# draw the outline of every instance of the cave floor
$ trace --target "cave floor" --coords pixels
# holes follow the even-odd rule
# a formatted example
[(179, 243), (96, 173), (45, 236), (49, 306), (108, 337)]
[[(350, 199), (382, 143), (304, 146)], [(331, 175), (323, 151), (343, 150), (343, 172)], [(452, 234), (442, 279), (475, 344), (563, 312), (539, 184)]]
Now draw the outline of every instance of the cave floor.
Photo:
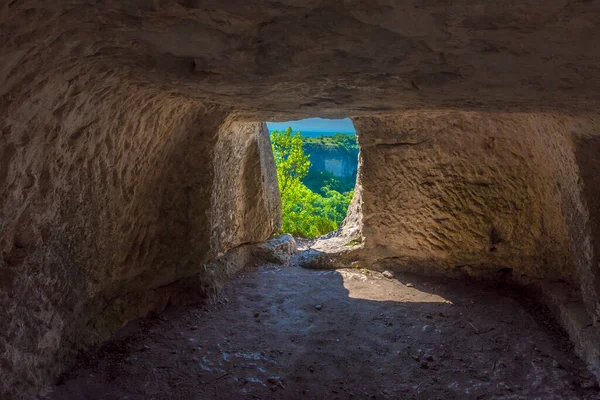
[(80, 357), (73, 368), (62, 376), (57, 385), (47, 389), (41, 397), (52, 399), (405, 399), (503, 398), (508, 399), (600, 399), (594, 378), (574, 354), (565, 336), (535, 304), (512, 293), (483, 288), (464, 282), (442, 281), (403, 275), (388, 279), (377, 272), (366, 273), (351, 269), (320, 271), (303, 269), (292, 264), (282, 266), (266, 265), (241, 273), (227, 285), (216, 303), (192, 307), (173, 307), (159, 317), (139, 320), (126, 327), (106, 344)]

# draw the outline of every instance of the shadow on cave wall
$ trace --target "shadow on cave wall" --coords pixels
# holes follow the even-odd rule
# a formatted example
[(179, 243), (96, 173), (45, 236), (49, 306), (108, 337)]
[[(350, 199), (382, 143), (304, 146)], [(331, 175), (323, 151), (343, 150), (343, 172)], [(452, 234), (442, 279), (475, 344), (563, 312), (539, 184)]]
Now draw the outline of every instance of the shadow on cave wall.
[[(600, 271), (598, 268), (600, 249), (600, 162), (598, 158), (600, 154), (600, 138), (594, 137), (589, 138), (583, 138), (576, 141), (576, 148), (575, 155), (577, 164), (579, 168), (584, 203), (587, 207), (589, 219), (589, 226), (591, 237), (590, 241), (593, 248), (593, 257), (591, 266), (593, 283), (593, 293), (600, 293)], [(600, 313), (600, 304), (597, 304), (598, 310)]]

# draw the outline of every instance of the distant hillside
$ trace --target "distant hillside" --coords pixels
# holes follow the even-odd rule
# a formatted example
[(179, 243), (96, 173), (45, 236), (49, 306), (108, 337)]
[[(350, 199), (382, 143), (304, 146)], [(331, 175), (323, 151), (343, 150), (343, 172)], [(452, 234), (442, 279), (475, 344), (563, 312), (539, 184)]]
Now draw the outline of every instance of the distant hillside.
[(355, 136), (355, 132), (338, 132), (316, 131), (301, 131), (303, 137), (306, 138), (330, 137), (341, 134), (349, 136)]
[(352, 134), (335, 134), (331, 136), (305, 137), (303, 131), (304, 150), (310, 157), (311, 166), (308, 175), (303, 179), (303, 183), (312, 190), (319, 192), (323, 186), (328, 186), (332, 189), (342, 193), (353, 190), (356, 179), (359, 147), (356, 141), (356, 136)]

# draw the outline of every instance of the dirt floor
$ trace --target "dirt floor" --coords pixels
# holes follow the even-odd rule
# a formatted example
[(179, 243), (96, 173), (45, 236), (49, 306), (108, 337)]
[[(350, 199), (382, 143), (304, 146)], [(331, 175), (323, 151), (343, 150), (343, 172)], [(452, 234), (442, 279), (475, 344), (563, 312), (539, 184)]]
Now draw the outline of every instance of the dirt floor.
[(241, 273), (225, 288), (219, 304), (171, 309), (158, 318), (141, 320), (127, 327), (108, 343), (82, 357), (74, 368), (63, 376), (57, 385), (47, 389), (41, 397), (51, 399), (422, 399), (600, 399), (599, 388), (581, 360), (574, 356), (567, 340), (538, 307), (507, 292), (502, 293), (461, 282), (439, 281), (400, 274), (390, 280), (379, 273), (354, 270), (319, 271), (302, 269), (292, 264), (284, 266), (265, 265), (255, 270)]

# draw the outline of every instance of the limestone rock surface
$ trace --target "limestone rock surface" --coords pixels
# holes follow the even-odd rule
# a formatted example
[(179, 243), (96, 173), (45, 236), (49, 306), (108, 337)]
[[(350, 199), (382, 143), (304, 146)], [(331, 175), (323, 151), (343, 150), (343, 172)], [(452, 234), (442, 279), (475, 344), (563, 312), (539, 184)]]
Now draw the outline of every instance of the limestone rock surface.
[[(600, 278), (597, 230), (599, 188), (595, 172), (600, 162), (596, 140), (600, 119), (596, 114), (576, 115), (533, 113), (495, 113), (440, 111), (415, 111), (380, 117), (355, 117), (354, 121), (361, 147), (359, 174), (356, 191), (361, 213), (353, 213), (355, 232), (362, 237), (361, 259), (371, 267), (450, 276), (470, 276), (493, 281), (505, 281), (529, 286), (546, 293), (545, 298), (554, 305), (580, 351), (596, 374), (600, 376), (600, 359), (596, 339), (585, 333), (600, 318)], [(556, 297), (571, 298), (557, 306)]]
[(57, 1), (24, 0), (2, 3), (0, 14), (3, 45), (0, 51), (0, 74), (5, 78), (0, 92), (4, 108), (27, 97), (28, 86), (37, 91), (86, 74), (101, 82), (106, 76), (172, 96), (181, 96), (232, 107), (247, 117), (264, 119), (300, 117), (309, 115), (346, 116), (418, 108), (448, 108), (525, 111), (596, 110), (600, 96), (600, 50), (596, 44), (599, 27), (600, 3), (593, 1), (550, 0), (546, 2), (509, 0), (487, 2), (469, 1), (375, 0), (245, 1), (215, 0)]
[(290, 261), (292, 255), (297, 252), (297, 245), (295, 240), (291, 234), (282, 234), (270, 238), (263, 243), (255, 247), (255, 263), (266, 262), (279, 264), (283, 264)]
[(326, 171), (337, 177), (349, 179), (355, 179), (357, 172), (357, 168), (358, 150), (351, 150), (335, 148), (329, 148), (319, 144), (309, 143), (304, 146), (305, 154), (309, 155), (311, 163), (311, 169), (318, 171)]
[[(384, 268), (493, 277), (508, 275), (523, 282), (559, 281), (597, 329), (600, 313), (600, 183), (599, 140), (600, 76), (600, 1), (547, 1), (315, 0), (301, 1), (159, 0), (22, 0), (0, 2), (0, 359), (0, 398), (29, 398), (43, 385), (50, 382), (78, 351), (105, 339), (122, 324), (191, 294), (210, 295), (224, 279), (252, 258), (251, 247), (278, 231), (280, 207), (271, 152), (263, 121), (312, 117), (354, 117), (361, 147), (356, 195), (337, 245), (354, 242), (351, 256)], [(582, 332), (572, 328), (572, 338)]]
[[(77, 96), (63, 106), (64, 118), (30, 122), (27, 130), (15, 130), (2, 138), (6, 168), (0, 194), (2, 205), (0, 209), (0, 277), (0, 324), (1, 394), (8, 397), (29, 397), (43, 384), (55, 376), (77, 351), (106, 339), (117, 329), (130, 320), (164, 308), (170, 302), (187, 301), (186, 296), (204, 297), (212, 295), (225, 279), (250, 261), (250, 244), (265, 241), (280, 225), (280, 204), (272, 154), (265, 123), (230, 123), (225, 111), (150, 96), (145, 98), (122, 93), (103, 103)], [(16, 119), (30, 115), (27, 104), (10, 117)], [(78, 112), (79, 101), (83, 101), (85, 113)]]

